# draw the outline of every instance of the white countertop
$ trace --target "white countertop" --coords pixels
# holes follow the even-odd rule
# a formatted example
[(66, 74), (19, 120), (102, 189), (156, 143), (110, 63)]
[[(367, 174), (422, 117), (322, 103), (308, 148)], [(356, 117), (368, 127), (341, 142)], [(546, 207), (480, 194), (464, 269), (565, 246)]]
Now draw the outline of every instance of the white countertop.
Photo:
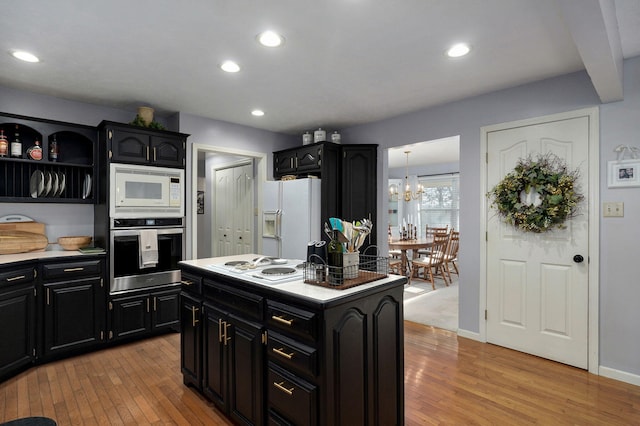
[(23, 253), (10, 254), (0, 255), (0, 265), (3, 265), (23, 261), (24, 261), (53, 258), (59, 257), (82, 256), (86, 255), (76, 250), (71, 251), (63, 250), (52, 250), (48, 251), (38, 251)]
[[(304, 283), (301, 276), (294, 280), (283, 282), (267, 282), (263, 279), (258, 278), (254, 278), (252, 273), (248, 272), (240, 274), (235, 274), (230, 271), (226, 271), (219, 266), (227, 262), (240, 260), (251, 261), (261, 255), (255, 254), (239, 255), (182, 261), (181, 264), (188, 265), (208, 271), (272, 289), (276, 291), (292, 294), (321, 302), (327, 302), (370, 289), (388, 284), (404, 277), (390, 274), (388, 277), (342, 290)], [(294, 267), (304, 261), (301, 260), (290, 260), (287, 265), (272, 265), (275, 266), (287, 266)]]

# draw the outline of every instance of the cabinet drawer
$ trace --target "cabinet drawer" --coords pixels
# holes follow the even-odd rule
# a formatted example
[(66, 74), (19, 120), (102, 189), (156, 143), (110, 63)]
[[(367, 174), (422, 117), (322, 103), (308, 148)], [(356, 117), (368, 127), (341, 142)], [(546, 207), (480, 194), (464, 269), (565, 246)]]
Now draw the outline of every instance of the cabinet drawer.
[(0, 289), (9, 286), (13, 285), (17, 285), (27, 283), (32, 283), (35, 278), (35, 272), (33, 267), (26, 267), (24, 268), (14, 269), (2, 271), (0, 273)]
[(297, 336), (313, 341), (315, 341), (317, 334), (317, 314), (291, 306), (268, 300), (267, 303), (267, 316), (269, 327), (278, 329), (286, 334)]
[(181, 274), (181, 287), (182, 291), (195, 295), (202, 295), (202, 277), (182, 271)]
[(225, 307), (235, 312), (244, 314), (255, 320), (262, 321), (264, 316), (264, 300), (261, 296), (231, 287), (209, 279), (204, 279), (203, 284), (203, 289), (205, 298)]
[(284, 336), (278, 334), (274, 332), (270, 332), (268, 338), (268, 343), (267, 347), (269, 358), (281, 365), (299, 372), (303, 374), (315, 377), (317, 370), (317, 354), (315, 349), (292, 340)]
[(74, 279), (92, 276), (99, 276), (101, 273), (101, 260), (87, 260), (83, 261), (49, 264), (43, 264), (43, 280), (68, 279)]
[(267, 387), (269, 411), (285, 419), (293, 424), (300, 425), (317, 425), (317, 387), (310, 383), (279, 368), (272, 363), (269, 363), (268, 380)]

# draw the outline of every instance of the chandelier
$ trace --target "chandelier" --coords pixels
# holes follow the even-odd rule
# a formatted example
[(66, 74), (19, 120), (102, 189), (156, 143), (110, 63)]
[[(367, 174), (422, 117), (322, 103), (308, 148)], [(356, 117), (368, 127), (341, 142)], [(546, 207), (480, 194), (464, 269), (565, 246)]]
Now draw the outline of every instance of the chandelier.
[[(424, 191), (422, 185), (418, 184), (416, 190), (412, 192), (408, 179), (408, 173), (409, 153), (412, 151), (404, 151), (407, 157), (406, 160), (405, 188), (402, 197), (406, 202), (417, 199), (421, 196)], [(397, 201), (400, 199), (400, 195), (398, 185), (393, 184), (389, 186), (389, 196), (392, 201)]]

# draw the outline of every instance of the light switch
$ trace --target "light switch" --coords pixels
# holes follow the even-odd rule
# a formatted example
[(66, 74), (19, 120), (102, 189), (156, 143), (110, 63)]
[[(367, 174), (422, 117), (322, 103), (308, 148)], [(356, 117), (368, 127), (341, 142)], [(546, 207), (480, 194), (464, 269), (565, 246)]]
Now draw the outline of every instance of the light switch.
[(603, 202), (603, 217), (624, 217), (624, 202)]

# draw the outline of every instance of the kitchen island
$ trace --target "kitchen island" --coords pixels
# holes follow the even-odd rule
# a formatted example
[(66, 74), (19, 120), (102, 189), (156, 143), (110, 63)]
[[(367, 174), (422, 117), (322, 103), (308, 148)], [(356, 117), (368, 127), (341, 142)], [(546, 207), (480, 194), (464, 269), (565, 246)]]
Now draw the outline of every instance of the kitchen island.
[[(223, 267), (228, 262), (255, 260), (259, 254), (243, 255), (185, 261), (180, 263), (182, 275), (181, 314), (181, 367), (185, 384), (192, 386), (208, 398), (233, 421), (240, 424), (355, 425), (404, 423), (403, 320), (403, 288), (407, 278), (393, 275), (372, 282), (341, 290), (305, 283), (299, 273), (279, 281), (266, 279), (254, 272), (238, 273)], [(302, 261), (290, 260), (285, 267), (296, 267)]]

